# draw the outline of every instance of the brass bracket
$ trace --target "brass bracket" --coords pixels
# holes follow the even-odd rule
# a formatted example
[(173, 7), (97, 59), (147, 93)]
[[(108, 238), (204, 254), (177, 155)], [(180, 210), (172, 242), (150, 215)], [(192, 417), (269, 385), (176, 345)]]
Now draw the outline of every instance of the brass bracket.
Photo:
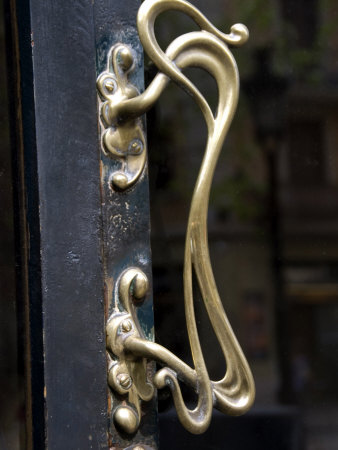
[(134, 433), (137, 429), (139, 425), (141, 415), (140, 400), (150, 401), (154, 394), (154, 388), (152, 384), (147, 381), (146, 359), (135, 356), (129, 352), (125, 344), (126, 340), (131, 337), (145, 340), (135, 312), (135, 303), (142, 301), (148, 290), (148, 282), (147, 278), (143, 272), (135, 268), (130, 268), (123, 273), (118, 283), (118, 289), (119, 305), (123, 312), (116, 310), (109, 318), (106, 329), (107, 339), (107, 349), (109, 353), (108, 382), (109, 386), (116, 392), (121, 395), (125, 395), (128, 399), (128, 403), (134, 406), (122, 405), (118, 406), (113, 412), (114, 420), (122, 429), (128, 433)]
[(107, 70), (101, 73), (97, 80), (97, 86), (99, 97), (99, 101), (101, 132), (101, 144), (103, 153), (107, 156), (118, 159), (121, 163), (121, 169), (113, 173), (110, 180), (111, 187), (124, 190), (133, 185), (141, 175), (146, 161), (146, 141), (141, 118), (137, 117), (133, 119), (123, 122), (119, 121), (119, 117), (115, 112), (115, 106), (121, 102), (130, 99), (139, 95), (137, 88), (128, 81), (128, 75), (132, 71), (134, 63), (133, 51), (128, 47), (122, 44), (118, 44), (110, 50), (107, 63)]
[[(145, 0), (140, 7), (137, 18), (138, 32), (145, 51), (160, 71), (142, 95), (128, 82), (127, 77), (133, 65), (133, 52), (128, 46), (120, 44), (113, 47), (110, 53), (107, 71), (98, 77), (98, 88), (101, 101), (101, 120), (105, 127), (102, 137), (103, 150), (108, 154), (126, 159), (122, 170), (113, 174), (112, 185), (122, 190), (133, 184), (141, 174), (145, 163), (145, 140), (142, 130), (140, 117), (155, 103), (171, 79), (193, 97), (203, 113), (208, 129), (208, 141), (192, 199), (187, 228), (184, 261), (184, 297), (187, 329), (193, 357), (194, 367), (189, 366), (165, 348), (145, 338), (137, 318), (136, 309), (147, 293), (149, 281), (140, 268), (132, 267), (122, 273), (115, 288), (117, 294), (114, 310), (107, 323), (107, 348), (109, 356), (109, 386), (126, 400), (112, 411), (115, 422), (127, 433), (134, 433), (138, 428), (141, 418), (141, 402), (150, 400), (156, 390), (168, 386), (171, 390), (179, 419), (187, 430), (196, 434), (204, 432), (210, 424), (213, 407), (232, 415), (241, 415), (251, 407), (255, 396), (255, 387), (250, 369), (228, 320), (218, 293), (211, 266), (207, 237), (207, 218), (209, 195), (215, 166), (237, 105), (239, 86), (239, 79), (236, 63), (228, 46), (239, 46), (248, 39), (248, 31), (244, 25), (239, 24), (232, 26), (230, 34), (224, 34), (214, 27), (195, 7), (185, 0)], [(215, 381), (210, 380), (199, 341), (194, 307), (192, 279), (194, 271), (208, 315), (226, 361), (226, 372), (221, 380)], [(164, 53), (157, 43), (154, 31), (154, 23), (158, 14), (171, 9), (179, 10), (190, 16), (201, 29), (175, 38)], [(217, 112), (213, 113), (204, 97), (192, 82), (181, 71), (190, 66), (203, 68), (216, 79), (219, 95)], [(178, 380), (184, 382), (198, 393), (198, 402), (195, 409), (189, 410), (183, 400)], [(164, 367), (151, 378), (147, 373), (147, 359), (160, 363)], [(143, 143), (139, 152), (129, 149), (133, 142)]]

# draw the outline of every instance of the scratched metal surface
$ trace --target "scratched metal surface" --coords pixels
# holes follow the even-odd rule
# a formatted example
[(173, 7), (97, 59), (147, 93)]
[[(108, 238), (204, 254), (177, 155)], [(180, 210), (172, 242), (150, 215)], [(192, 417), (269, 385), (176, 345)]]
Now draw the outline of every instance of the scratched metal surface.
[[(106, 156), (101, 151), (101, 187), (104, 243), (103, 250), (104, 271), (106, 294), (106, 313), (108, 317), (114, 306), (114, 292), (116, 280), (125, 269), (132, 266), (140, 267), (146, 274), (150, 282), (149, 293), (142, 305), (138, 309), (138, 315), (140, 323), (148, 339), (153, 339), (154, 335), (150, 240), (150, 223), (148, 177), (147, 167), (135, 185), (123, 192), (118, 192), (111, 189), (108, 181), (110, 174), (120, 168), (120, 161)], [(132, 47), (136, 55), (135, 67), (129, 78), (132, 83), (142, 92), (144, 86), (143, 69), (143, 55), (136, 28), (136, 19), (137, 11), (140, 5), (140, 0), (97, 0), (94, 5), (96, 33), (97, 67), (97, 76), (106, 69), (108, 51), (115, 43), (126, 43)], [(111, 448), (118, 449), (140, 444), (147, 445), (151, 448), (157, 448), (157, 415), (156, 398), (147, 403), (143, 402), (141, 425), (137, 433), (131, 437), (121, 433), (115, 427), (113, 421), (110, 421)], [(115, 407), (121, 400), (111, 392), (110, 410)]]

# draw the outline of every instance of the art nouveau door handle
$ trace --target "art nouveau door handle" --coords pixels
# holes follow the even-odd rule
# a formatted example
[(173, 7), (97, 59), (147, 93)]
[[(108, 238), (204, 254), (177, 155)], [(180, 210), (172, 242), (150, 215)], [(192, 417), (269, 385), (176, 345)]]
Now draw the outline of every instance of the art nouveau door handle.
[[(119, 394), (126, 397), (128, 401), (114, 409), (114, 420), (126, 433), (134, 433), (141, 421), (140, 402), (150, 400), (154, 394), (154, 388), (160, 389), (167, 385), (171, 389), (178, 416), (184, 427), (192, 433), (203, 433), (209, 425), (213, 407), (232, 415), (239, 415), (248, 410), (253, 402), (255, 394), (254, 382), (250, 369), (226, 316), (216, 286), (210, 262), (207, 237), (207, 214), (210, 188), (216, 163), (237, 105), (239, 85), (237, 66), (228, 46), (239, 46), (248, 39), (248, 31), (244, 25), (239, 24), (232, 26), (230, 34), (223, 34), (210, 23), (197, 9), (185, 0), (145, 0), (139, 10), (137, 20), (139, 35), (145, 51), (160, 71), (148, 87), (141, 95), (127, 78), (133, 68), (133, 49), (123, 44), (117, 44), (110, 50), (107, 68), (98, 78), (97, 83), (101, 111), (102, 150), (108, 155), (121, 161), (120, 170), (114, 172), (110, 180), (112, 189), (122, 191), (131, 188), (142, 175), (146, 160), (146, 144), (141, 117), (157, 100), (171, 79), (194, 98), (203, 113), (208, 129), (207, 145), (192, 199), (187, 228), (184, 261), (184, 295), (186, 319), (194, 366), (190, 367), (168, 350), (144, 337), (138, 321), (136, 311), (138, 302), (142, 301), (148, 290), (148, 279), (139, 267), (130, 267), (121, 274), (115, 286), (116, 306), (107, 323), (107, 348), (109, 356), (109, 386)], [(199, 340), (195, 317), (192, 283), (193, 270), (196, 276), (208, 315), (226, 361), (226, 373), (220, 381), (210, 381)], [(200, 28), (200, 31), (187, 33), (174, 40), (164, 53), (157, 43), (154, 32), (154, 22), (159, 14), (170, 9), (178, 10), (190, 16)], [(204, 97), (189, 79), (183, 74), (182, 69), (192, 66), (203, 68), (216, 79), (219, 95), (217, 111), (214, 115)], [(185, 382), (199, 394), (196, 409), (189, 410), (183, 401), (178, 380)], [(155, 360), (164, 367), (151, 379), (147, 378), (146, 359)]]

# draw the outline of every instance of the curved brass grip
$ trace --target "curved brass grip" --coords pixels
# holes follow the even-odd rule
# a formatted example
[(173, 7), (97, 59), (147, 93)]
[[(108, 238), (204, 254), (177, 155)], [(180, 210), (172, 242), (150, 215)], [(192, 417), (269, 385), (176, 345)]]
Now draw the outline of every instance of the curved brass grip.
[[(204, 432), (210, 424), (213, 406), (232, 415), (239, 415), (248, 410), (254, 401), (255, 389), (251, 371), (226, 316), (216, 286), (210, 262), (207, 237), (207, 214), (210, 188), (216, 163), (237, 105), (239, 85), (237, 67), (228, 45), (239, 46), (248, 39), (248, 31), (244, 25), (239, 24), (232, 26), (230, 35), (221, 33), (193, 6), (185, 0), (145, 0), (139, 10), (137, 20), (139, 35), (145, 51), (160, 71), (146, 90), (141, 94), (128, 82), (128, 74), (133, 64), (133, 51), (127, 46), (119, 44), (112, 49), (109, 58), (107, 71), (100, 75), (97, 83), (100, 96), (103, 130), (102, 145), (105, 152), (121, 159), (121, 171), (116, 172), (111, 180), (113, 188), (126, 189), (138, 180), (145, 163), (145, 140), (140, 123), (140, 117), (153, 105), (171, 79), (180, 86), (194, 98), (203, 113), (208, 129), (208, 138), (205, 153), (193, 195), (187, 229), (184, 262), (184, 295), (186, 320), (194, 366), (190, 367), (165, 348), (144, 338), (136, 314), (137, 302), (143, 299), (148, 289), (148, 278), (139, 268), (133, 267), (123, 272), (117, 283), (117, 300), (115, 309), (107, 324), (107, 347), (110, 356), (109, 385), (119, 393), (127, 395), (129, 404), (116, 408), (113, 419), (126, 431), (133, 434), (140, 423), (140, 402), (149, 400), (153, 396), (154, 388), (170, 387), (180, 421), (187, 430), (196, 434)], [(192, 283), (192, 270), (194, 270), (208, 315), (226, 361), (226, 373), (220, 381), (210, 381), (199, 340), (195, 317)], [(184, 34), (173, 41), (164, 53), (157, 43), (154, 32), (154, 22), (159, 14), (170, 9), (176, 9), (189, 15), (200, 26), (200, 31)], [(217, 83), (219, 95), (217, 113), (213, 114), (205, 98), (188, 78), (182, 73), (182, 69), (193, 66), (203, 68), (213, 76)], [(198, 393), (198, 405), (192, 410), (187, 408), (182, 397), (178, 379), (188, 384)], [(164, 366), (150, 381), (146, 378), (146, 359), (155, 360)]]

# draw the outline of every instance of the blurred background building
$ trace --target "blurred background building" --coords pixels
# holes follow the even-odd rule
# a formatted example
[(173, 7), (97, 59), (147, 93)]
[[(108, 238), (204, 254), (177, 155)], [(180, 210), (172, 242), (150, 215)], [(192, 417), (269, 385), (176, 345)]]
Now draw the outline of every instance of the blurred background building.
[[(326, 450), (338, 448), (338, 390), (335, 380), (338, 373), (338, 139), (338, 3), (328, 0), (297, 1), (293, 0), (193, 2), (222, 30), (227, 32), (232, 24), (241, 21), (250, 29), (250, 40), (244, 47), (233, 51), (238, 64), (241, 81), (239, 106), (217, 168), (211, 196), (209, 219), (209, 244), (216, 281), (228, 315), (252, 367), (257, 386), (256, 415), (263, 424), (266, 419), (265, 433), (274, 433), (268, 418), (288, 415), (300, 434), (284, 446), (262, 446), (261, 435), (251, 438), (251, 448), (296, 448)], [(201, 115), (194, 103), (173, 85), (149, 117), (150, 161), (155, 314), (157, 339), (189, 359), (189, 346), (185, 335), (182, 288), (182, 267), (185, 232), (190, 198), (204, 150), (206, 131)], [(198, 304), (200, 333), (211, 374), (216, 378), (223, 376), (225, 364), (219, 357), (220, 349), (211, 331), (202, 306)], [(158, 23), (157, 32), (162, 38), (164, 47), (176, 36), (192, 28), (190, 21), (173, 12)], [(213, 80), (202, 71), (192, 69), (186, 72), (213, 106), (217, 104), (217, 92)], [(229, 448), (244, 448), (235, 439)]]
[[(227, 436), (211, 445), (198, 447), (194, 437), (189, 438), (196, 448), (334, 450), (338, 448), (338, 284), (338, 3), (334, 0), (193, 0), (194, 4), (221, 30), (228, 32), (233, 23), (244, 22), (250, 30), (250, 40), (244, 47), (233, 51), (238, 64), (242, 84), (239, 105), (215, 174), (209, 210), (209, 244), (215, 277), (227, 314), (252, 368), (257, 388), (257, 399), (253, 411), (241, 422), (232, 422)], [(185, 233), (190, 200), (204, 150), (206, 131), (202, 115), (192, 100), (173, 84), (167, 89), (158, 106), (148, 114), (149, 166), (151, 188), (152, 239), (156, 340), (189, 362), (191, 357), (185, 329), (182, 274)], [(8, 115), (10, 96), (7, 89), (7, 73), (3, 69), (0, 73), (1, 117), (0, 189), (2, 211), (0, 221), (0, 450), (24, 448), (20, 442), (19, 424), (22, 419), (22, 372), (17, 364), (13, 214)], [(219, 356), (220, 349), (206, 318), (202, 303), (197, 298), (196, 305), (201, 340), (211, 377), (216, 379), (224, 375), (225, 363)], [(175, 37), (195, 27), (189, 20), (177, 13), (170, 13), (159, 19), (156, 28), (164, 48)], [(188, 69), (187, 73), (214, 107), (217, 103), (217, 89), (211, 77), (198, 69)], [(165, 415), (170, 413), (171, 401), (169, 393), (159, 392), (159, 411)], [(0, 29), (2, 67), (6, 67), (4, 17), (2, 14)], [(250, 447), (233, 435), (246, 429)], [(145, 75), (151, 79), (156, 71), (149, 64)], [(285, 439), (275, 441), (282, 429)], [(178, 424), (173, 433), (182, 433)], [(187, 401), (193, 400), (186, 392)]]

